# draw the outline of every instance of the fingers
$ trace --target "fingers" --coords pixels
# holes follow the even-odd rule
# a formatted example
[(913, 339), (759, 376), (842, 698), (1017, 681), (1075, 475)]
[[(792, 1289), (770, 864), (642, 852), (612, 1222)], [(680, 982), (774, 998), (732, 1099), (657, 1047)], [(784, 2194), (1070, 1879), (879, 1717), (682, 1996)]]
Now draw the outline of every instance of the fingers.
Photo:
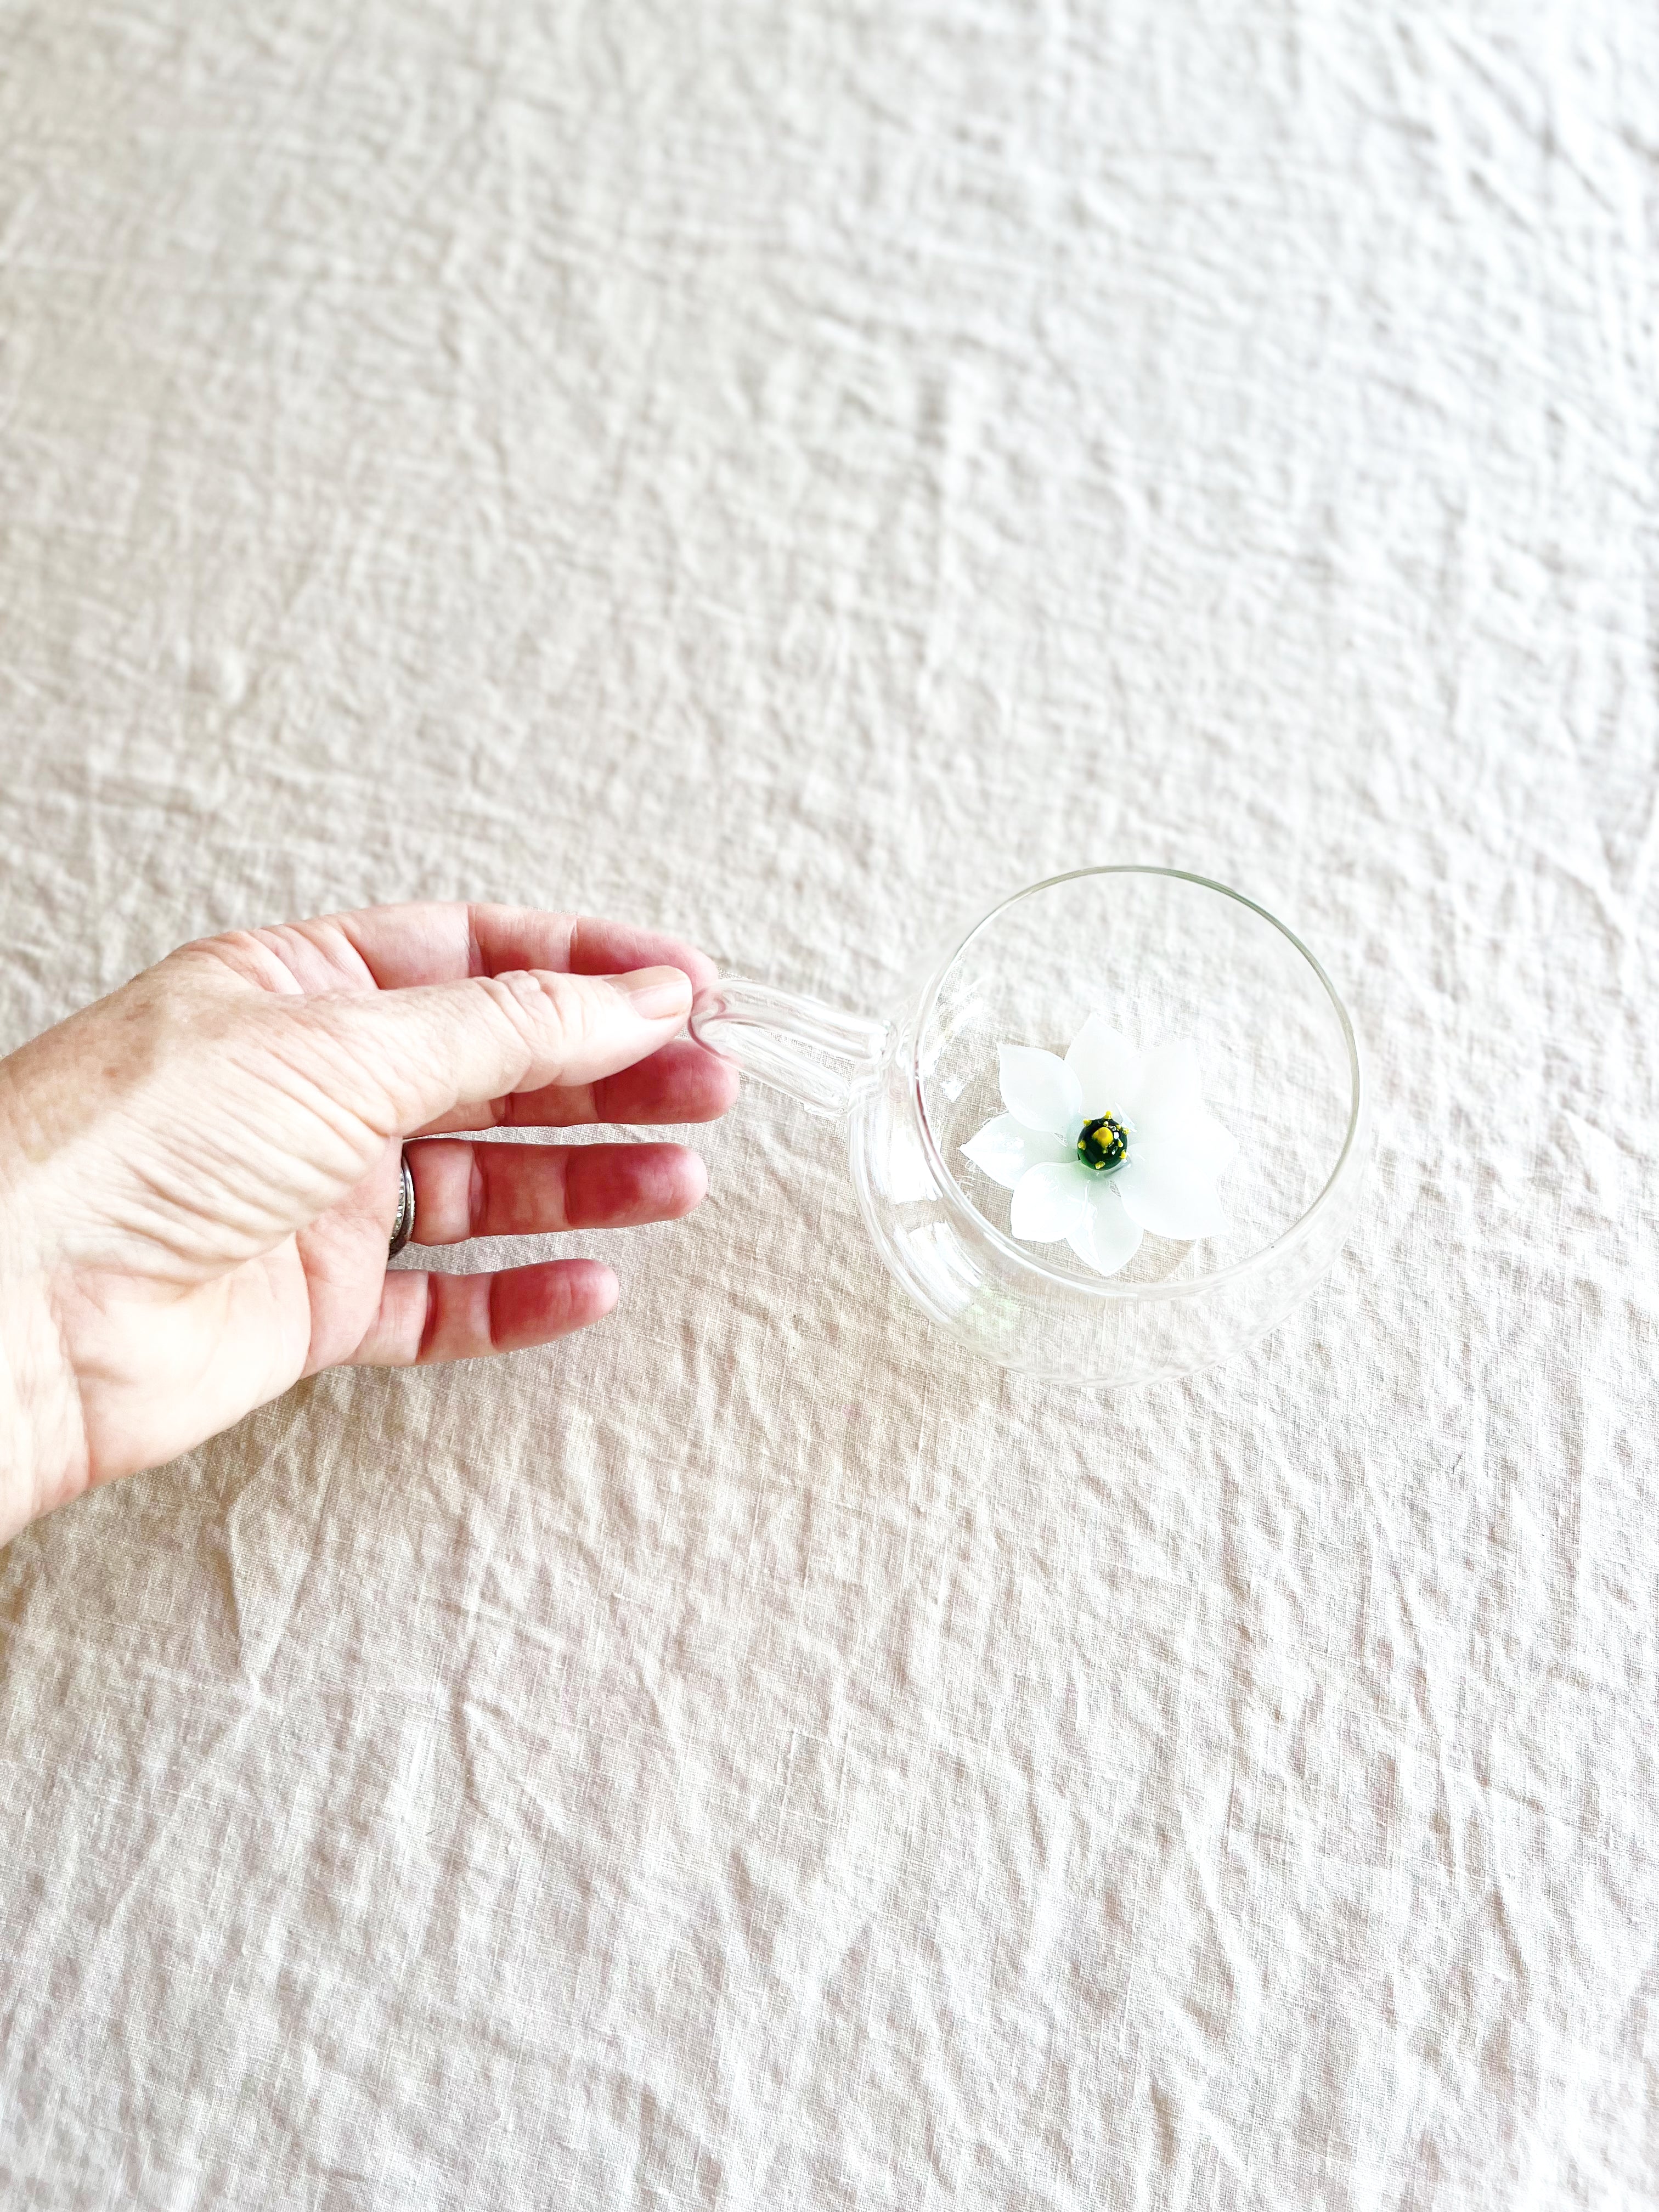
[(705, 954), (675, 937), (622, 923), (505, 905), (425, 902), (373, 908), (303, 921), (258, 934), (303, 958), (308, 949), (333, 967), (348, 950), (381, 989), (460, 981), (520, 970), (544, 970), (598, 976), (664, 965), (679, 968), (699, 990), (715, 981), (716, 970)]
[(734, 1065), (689, 1039), (676, 1039), (632, 1066), (589, 1085), (546, 1087), (495, 1099), (477, 1107), (462, 1108), (422, 1130), (423, 1136), (503, 1126), (550, 1128), (603, 1124), (689, 1124), (714, 1121), (725, 1113), (738, 1095), (739, 1079)]
[(394, 1269), (387, 1273), (377, 1318), (349, 1359), (349, 1364), (404, 1366), (470, 1358), (526, 1348), (562, 1337), (604, 1317), (616, 1304), (618, 1283), (608, 1267), (591, 1260), (568, 1260), (473, 1275), (426, 1274)]
[(605, 978), (543, 970), (520, 971), (454, 982), (361, 994), (337, 992), (298, 1002), (288, 1001), (309, 1046), (302, 1073), (329, 1098), (390, 1137), (438, 1124), (459, 1107), (478, 1106), (517, 1091), (590, 1085), (650, 1055), (675, 1036), (689, 1011), (692, 986), (683, 970), (662, 966)]
[(675, 1040), (643, 1061), (586, 1086), (583, 1093), (552, 1091), (523, 1091), (504, 1101), (506, 1121), (515, 1127), (556, 1127), (589, 1123), (692, 1123), (716, 1120), (727, 1110), (738, 1094), (740, 1079), (735, 1065), (688, 1038)]
[(707, 1172), (698, 1154), (674, 1144), (604, 1144), (563, 1147), (439, 1141), (412, 1144), (406, 1152), (416, 1188), (416, 1243), (440, 1246), (477, 1237), (538, 1234), (575, 1229), (626, 1226), (680, 1218), (699, 1205), (707, 1190)]

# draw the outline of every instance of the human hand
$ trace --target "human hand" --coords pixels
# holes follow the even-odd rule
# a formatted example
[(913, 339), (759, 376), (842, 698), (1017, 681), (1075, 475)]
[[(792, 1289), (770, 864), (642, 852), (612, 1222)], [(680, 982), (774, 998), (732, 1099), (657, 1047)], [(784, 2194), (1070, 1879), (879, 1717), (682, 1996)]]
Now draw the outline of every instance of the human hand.
[(0, 1540), (85, 1489), (173, 1457), (321, 1368), (457, 1359), (539, 1344), (599, 1320), (616, 1302), (616, 1277), (599, 1261), (568, 1259), (466, 1276), (386, 1269), (404, 1139), (410, 1145), (418, 1243), (641, 1223), (687, 1213), (707, 1188), (702, 1159), (677, 1144), (474, 1145), (459, 1133), (488, 1128), (715, 1119), (736, 1094), (732, 1068), (678, 1032), (713, 964), (678, 941), (609, 922), (494, 906), (411, 903), (227, 934), (188, 945), (0, 1062)]

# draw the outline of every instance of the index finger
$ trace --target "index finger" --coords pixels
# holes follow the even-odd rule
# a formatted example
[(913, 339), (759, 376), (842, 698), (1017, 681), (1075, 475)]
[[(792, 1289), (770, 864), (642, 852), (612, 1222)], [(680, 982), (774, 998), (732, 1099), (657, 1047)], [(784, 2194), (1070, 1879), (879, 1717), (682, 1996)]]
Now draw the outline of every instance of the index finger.
[(527, 970), (554, 971), (590, 975), (621, 974), (651, 966), (676, 966), (690, 977), (695, 992), (714, 982), (718, 970), (706, 955), (680, 939), (628, 923), (505, 904), (459, 902), (412, 902), (350, 911), (285, 926), (278, 934), (306, 941), (325, 957), (355, 954), (376, 987), (389, 989)]

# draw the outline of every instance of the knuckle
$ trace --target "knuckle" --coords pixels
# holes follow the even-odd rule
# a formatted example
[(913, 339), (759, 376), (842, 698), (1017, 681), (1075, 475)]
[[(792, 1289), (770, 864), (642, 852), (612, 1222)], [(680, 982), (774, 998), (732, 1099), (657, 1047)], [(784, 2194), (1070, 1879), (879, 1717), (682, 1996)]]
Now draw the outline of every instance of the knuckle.
[(204, 984), (254, 985), (261, 990), (280, 994), (298, 988), (274, 951), (265, 933), (247, 928), (235, 928), (195, 939), (176, 949), (158, 964), (157, 974), (170, 970)]
[(570, 977), (546, 971), (516, 970), (484, 979), (484, 988), (520, 1036), (538, 1052), (564, 1051), (580, 1042), (587, 1025), (586, 999)]

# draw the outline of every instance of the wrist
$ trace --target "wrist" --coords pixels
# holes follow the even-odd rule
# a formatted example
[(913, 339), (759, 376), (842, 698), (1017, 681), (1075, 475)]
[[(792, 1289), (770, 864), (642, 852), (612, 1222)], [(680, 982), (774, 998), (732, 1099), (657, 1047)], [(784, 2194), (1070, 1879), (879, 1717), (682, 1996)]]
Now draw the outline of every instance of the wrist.
[(31, 1522), (85, 1486), (74, 1470), (85, 1463), (78, 1417), (78, 1394), (66, 1361), (52, 1299), (48, 1264), (35, 1212), (22, 1179), (16, 1175), (15, 1152), (12, 1175), (0, 1169), (0, 1547)]

